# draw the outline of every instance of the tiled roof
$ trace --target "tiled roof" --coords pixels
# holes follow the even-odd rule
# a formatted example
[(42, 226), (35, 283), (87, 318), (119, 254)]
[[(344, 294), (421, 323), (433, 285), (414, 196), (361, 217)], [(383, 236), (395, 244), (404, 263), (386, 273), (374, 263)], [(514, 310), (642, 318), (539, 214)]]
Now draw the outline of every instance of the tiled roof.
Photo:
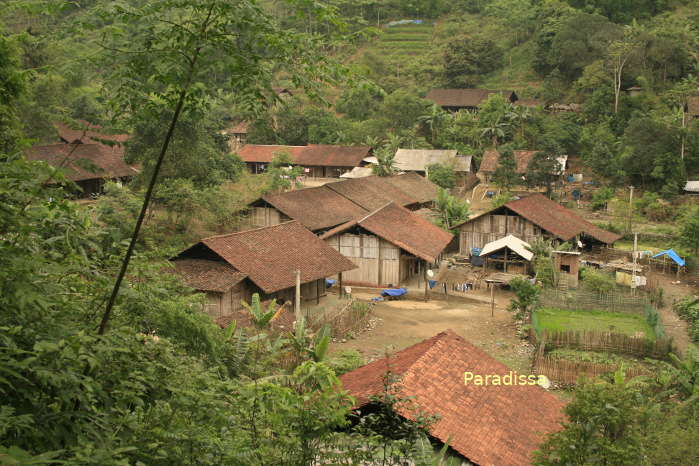
[(454, 236), (438, 227), (419, 215), (393, 203), (390, 203), (361, 219), (348, 222), (321, 235), (320, 239), (326, 239), (357, 225), (410, 253), (429, 262), (434, 262)]
[(224, 293), (241, 281), (245, 279), (247, 275), (236, 270), (226, 262), (203, 259), (180, 258), (172, 261), (174, 267), (172, 271), (182, 276), (187, 285), (197, 290), (219, 292)]
[(104, 179), (133, 176), (139, 173), (138, 169), (124, 162), (124, 151), (122, 146), (108, 146), (100, 144), (67, 144), (62, 143), (51, 145), (30, 147), (24, 151), (28, 160), (43, 161), (57, 168), (62, 168), (68, 180), (79, 181), (93, 179)]
[(502, 94), (506, 99), (510, 100), (515, 92), (511, 91), (501, 91), (481, 89), (432, 89), (426, 96), (427, 99), (432, 101), (436, 104), (443, 107), (476, 107), (488, 98), (492, 94)]
[(398, 149), (395, 155), (395, 159), (396, 169), (404, 171), (426, 171), (426, 167), (433, 163), (451, 164), (456, 172), (470, 172), (471, 156), (457, 156), (457, 150), (433, 150), (411, 149)]
[[(471, 462), (482, 465), (529, 465), (532, 461), (532, 454), (544, 439), (545, 434), (558, 430), (563, 417), (564, 403), (541, 387), (534, 385), (500, 385), (478, 386), (465, 384), (464, 373), (468, 371), (480, 375), (506, 375), (512, 370), (451, 331), (447, 330), (429, 339), (401, 351), (390, 357), (376, 361), (340, 376), (344, 389), (357, 400), (357, 407), (365, 406), (372, 395), (380, 395), (383, 391), (383, 378), (387, 370), (402, 378), (398, 383), (401, 396), (408, 397), (426, 414), (438, 414), (441, 418), (430, 427), (430, 434), (444, 443), (449, 442), (449, 446)], [(407, 406), (399, 406), (397, 412), (408, 419), (415, 415)]]
[(82, 144), (101, 143), (116, 143), (121, 144), (129, 139), (129, 135), (125, 134), (107, 134), (95, 130), (100, 130), (101, 126), (93, 124), (83, 120), (78, 120), (78, 125), (76, 125), (78, 129), (74, 129), (62, 122), (55, 122), (53, 125), (62, 141), (69, 144), (77, 142)]
[(366, 215), (368, 211), (324, 185), (319, 187), (296, 190), (283, 193), (266, 195), (262, 199), (289, 217), (298, 221), (307, 228), (314, 231), (335, 226), (351, 219)]
[(242, 121), (233, 127), (228, 130), (227, 129), (227, 133), (232, 134), (247, 134), (248, 132), (249, 126), (249, 122), (246, 121)]
[[(420, 203), (426, 203), (434, 201), (437, 197), (438, 187), (434, 183), (423, 177), (415, 173), (407, 173), (383, 178), (384, 181), (409, 194), (412, 198)], [(404, 206), (410, 204), (403, 204)]]
[(304, 166), (320, 166), (353, 167), (358, 166), (362, 160), (370, 154), (371, 148), (367, 146), (345, 146), (312, 144), (307, 146), (258, 145), (248, 144), (241, 149), (239, 154), (244, 162), (270, 163), (276, 154), (287, 152), (292, 163)]
[[(516, 169), (517, 173), (523, 174), (527, 172), (528, 167), (533, 157), (538, 151), (516, 150), (513, 153), (516, 165)], [(485, 150), (479, 169), (480, 172), (494, 172), (497, 168), (499, 164), (499, 159), (500, 155), (498, 151), (494, 150)]]
[(622, 236), (602, 229), (587, 221), (577, 214), (539, 193), (506, 203), (505, 207), (525, 218), (545, 230), (566, 241), (572, 239), (579, 234), (583, 233), (607, 244), (612, 244)]
[[(247, 275), (249, 279), (266, 293), (271, 293), (294, 286), (296, 282), (296, 271), (300, 270), (302, 284), (357, 268), (357, 266), (296, 221), (292, 221), (273, 226), (206, 238), (190, 249), (202, 244), (225, 260), (237, 270)], [(186, 257), (187, 250), (179, 256)]]
[(387, 181), (388, 177), (371, 176), (361, 178), (351, 179), (325, 184), (328, 188), (349, 199), (363, 208), (369, 211), (375, 210), (392, 201), (403, 206), (419, 203), (418, 195), (414, 195), (409, 191), (405, 191), (392, 183)]

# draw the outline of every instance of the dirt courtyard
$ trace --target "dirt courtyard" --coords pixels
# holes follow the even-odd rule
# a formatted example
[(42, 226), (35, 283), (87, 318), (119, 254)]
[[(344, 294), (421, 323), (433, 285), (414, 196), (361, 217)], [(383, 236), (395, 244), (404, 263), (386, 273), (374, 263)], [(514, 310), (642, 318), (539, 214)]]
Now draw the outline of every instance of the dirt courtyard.
[[(427, 302), (417, 298), (377, 303), (374, 307), (373, 318), (378, 320), (375, 327), (343, 343), (332, 343), (331, 352), (346, 349), (354, 349), (362, 353), (367, 362), (384, 357), (387, 351), (394, 352), (431, 337), (444, 330), (451, 329), (514, 370), (525, 372), (530, 369), (530, 346), (516, 336), (516, 329), (511, 312), (505, 311), (511, 296), (508, 292), (500, 291), (496, 292), (496, 303), (494, 315), (492, 318), (488, 291), (473, 292), (472, 299), (450, 298), (449, 302), (432, 299)], [(359, 295), (360, 300), (370, 297)]]

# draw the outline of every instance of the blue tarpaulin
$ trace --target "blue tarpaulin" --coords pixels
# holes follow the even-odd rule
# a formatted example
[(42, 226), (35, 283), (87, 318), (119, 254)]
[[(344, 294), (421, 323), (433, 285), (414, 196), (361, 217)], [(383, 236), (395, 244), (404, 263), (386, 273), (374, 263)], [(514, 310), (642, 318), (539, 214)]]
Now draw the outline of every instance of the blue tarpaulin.
[(396, 288), (392, 289), (384, 289), (380, 295), (384, 296), (396, 297), (404, 295), (407, 293), (407, 289), (403, 288)]
[(435, 280), (428, 280), (428, 284), (430, 289), (434, 287), (436, 285), (437, 281)]
[(667, 255), (669, 257), (676, 263), (680, 266), (684, 266), (685, 265), (685, 261), (672, 249), (668, 249), (668, 250), (663, 251), (652, 256), (654, 258), (661, 256)]
[(325, 279), (326, 287), (329, 288), (333, 286), (336, 282), (336, 280), (332, 279)]

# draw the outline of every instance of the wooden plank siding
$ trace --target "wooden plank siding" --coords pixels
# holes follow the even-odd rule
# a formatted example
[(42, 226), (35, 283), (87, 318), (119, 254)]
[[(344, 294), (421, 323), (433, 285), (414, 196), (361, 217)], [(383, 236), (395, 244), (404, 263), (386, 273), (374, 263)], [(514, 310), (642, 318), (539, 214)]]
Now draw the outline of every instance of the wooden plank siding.
[(244, 285), (244, 282), (241, 282), (236, 285), (224, 293), (207, 291), (205, 293), (207, 297), (206, 312), (211, 318), (215, 320), (221, 317), (227, 316), (244, 308), (241, 301), (249, 302), (250, 296), (247, 286)]
[(345, 233), (331, 237), (325, 240), (330, 246), (334, 248), (357, 265), (357, 269), (343, 273), (343, 284), (373, 286), (379, 287), (398, 286), (411, 276), (414, 268), (407, 266), (417, 259), (406, 254), (398, 247), (384, 240), (373, 235)]
[(273, 207), (252, 207), (250, 210), (250, 214), (248, 222), (251, 228), (257, 228), (277, 225), (284, 222), (291, 220), (291, 219)]
[(520, 216), (511, 214), (509, 215), (484, 215), (470, 222), (466, 223), (460, 227), (460, 254), (469, 255), (472, 248), (482, 248), (487, 244), (511, 234), (524, 241), (531, 244), (535, 240), (549, 236), (536, 225)]

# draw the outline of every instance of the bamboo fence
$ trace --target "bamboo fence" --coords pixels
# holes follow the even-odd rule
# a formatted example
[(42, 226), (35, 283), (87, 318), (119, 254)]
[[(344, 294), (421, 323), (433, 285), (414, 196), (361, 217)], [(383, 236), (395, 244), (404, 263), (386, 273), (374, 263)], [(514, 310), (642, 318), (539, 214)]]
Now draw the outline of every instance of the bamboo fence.
[(556, 289), (549, 289), (542, 291), (539, 299), (540, 307), (552, 307), (569, 310), (597, 310), (601, 311), (633, 313), (643, 315), (645, 306), (650, 304), (650, 300), (645, 296), (641, 294), (636, 295), (616, 293), (600, 293), (588, 291), (564, 291)]
[(320, 328), (324, 325), (329, 325), (333, 337), (342, 336), (357, 330), (366, 324), (371, 315), (371, 305), (361, 306), (355, 305), (359, 302), (352, 299), (343, 307), (330, 313), (323, 312), (314, 319), (309, 322), (311, 327), (316, 330)]
[[(533, 366), (534, 373), (538, 375), (544, 375), (553, 381), (560, 384), (571, 385), (576, 384), (581, 376), (589, 378), (597, 377), (607, 373), (614, 372), (620, 368), (616, 365), (610, 364), (603, 364), (580, 361), (573, 361), (545, 356), (545, 355), (536, 359)], [(649, 374), (646, 370), (639, 368), (632, 367), (625, 370), (627, 378)]]
[[(584, 351), (594, 351), (624, 354), (641, 358), (648, 357), (658, 359), (666, 359), (673, 350), (673, 342), (671, 338), (657, 338), (653, 340), (643, 337), (635, 337), (618, 333), (586, 331), (561, 331), (553, 332), (545, 330), (541, 332), (539, 344), (545, 344), (546, 349), (568, 348)], [(536, 341), (536, 333), (532, 328), (529, 333), (532, 341)]]

